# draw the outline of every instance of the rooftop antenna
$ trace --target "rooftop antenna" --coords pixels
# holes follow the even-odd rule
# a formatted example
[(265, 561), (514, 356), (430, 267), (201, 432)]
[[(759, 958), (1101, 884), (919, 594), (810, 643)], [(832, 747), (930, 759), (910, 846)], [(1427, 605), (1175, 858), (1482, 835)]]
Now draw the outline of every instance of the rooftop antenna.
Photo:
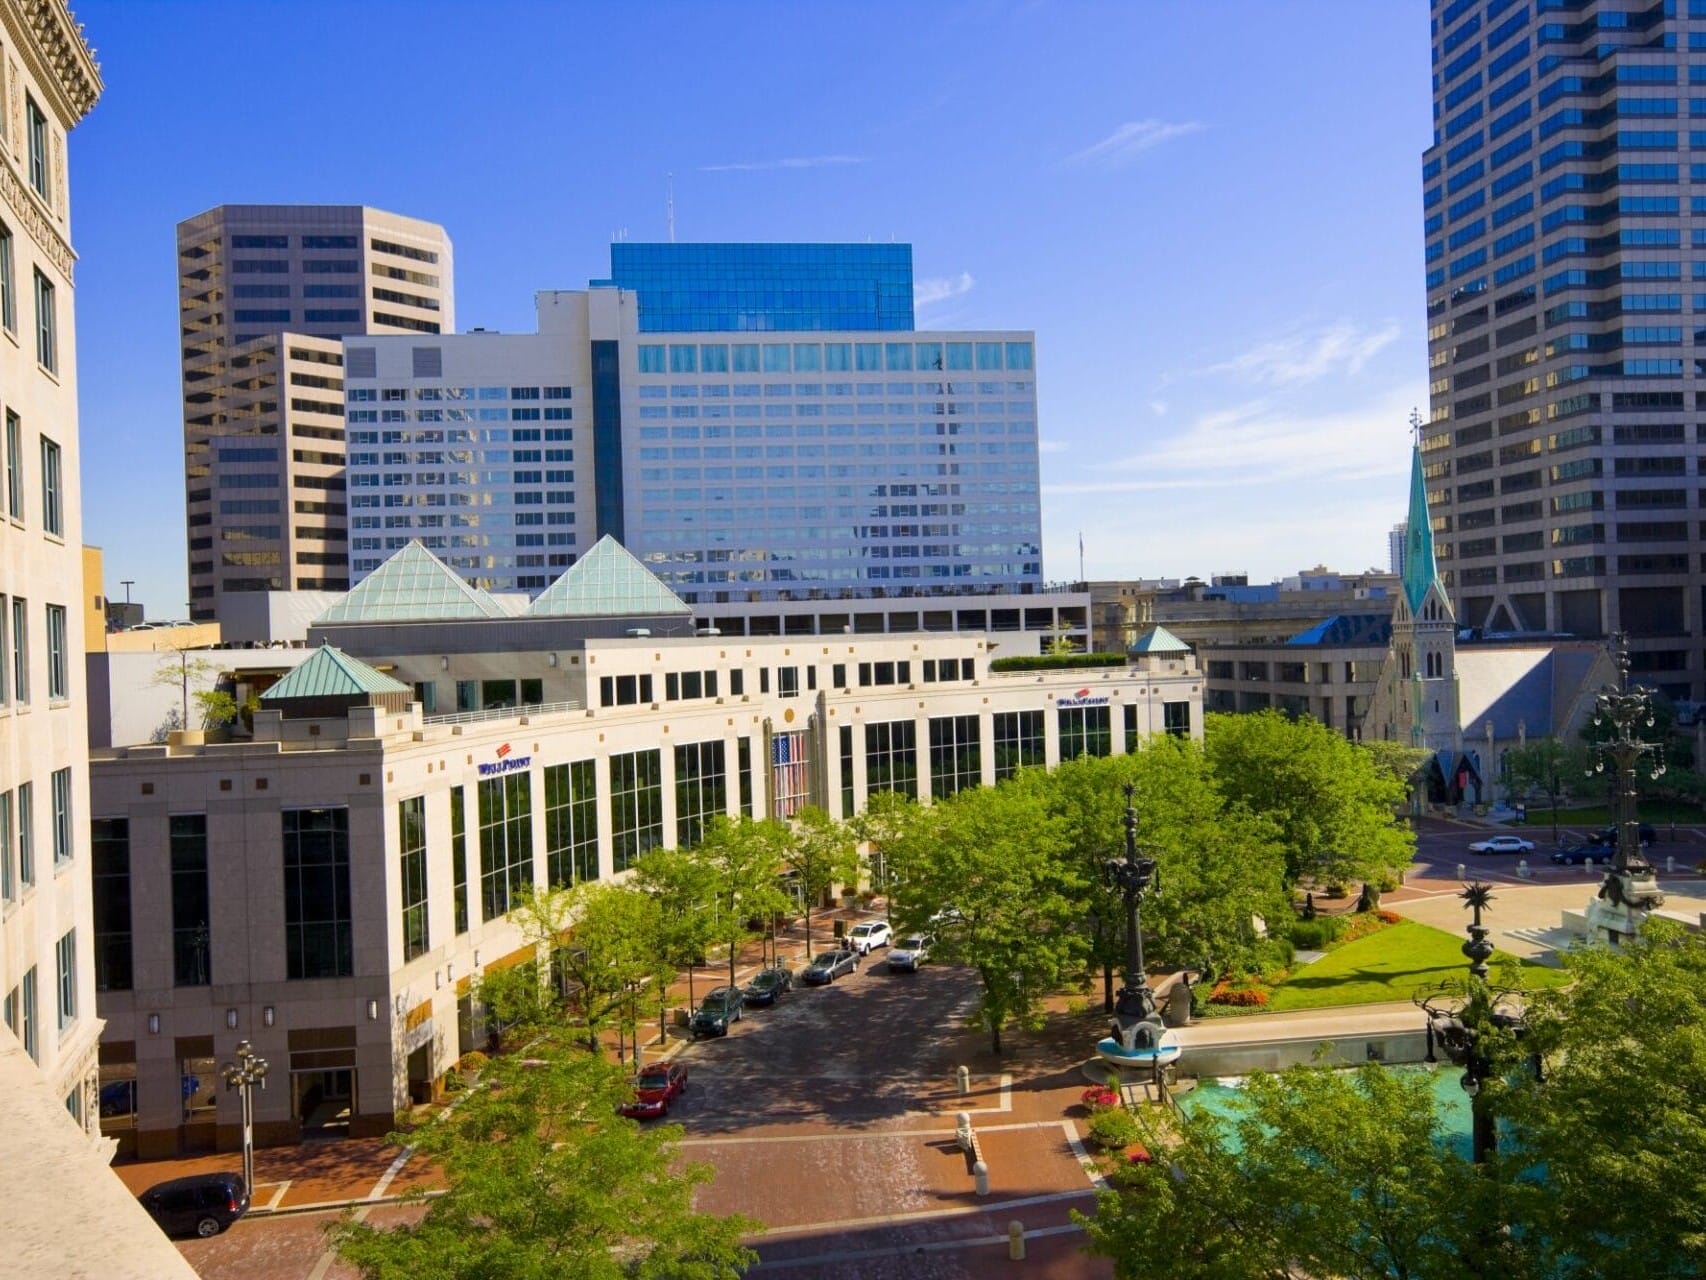
[(1422, 420), (1418, 409), (1413, 407), (1409, 420), (1409, 424), (1418, 448), (1420, 447), (1421, 439)]
[(669, 172), (666, 176), (667, 184), (667, 214), (668, 236), (670, 243), (674, 243), (676, 239), (675, 230), (675, 220), (673, 190), (673, 174)]

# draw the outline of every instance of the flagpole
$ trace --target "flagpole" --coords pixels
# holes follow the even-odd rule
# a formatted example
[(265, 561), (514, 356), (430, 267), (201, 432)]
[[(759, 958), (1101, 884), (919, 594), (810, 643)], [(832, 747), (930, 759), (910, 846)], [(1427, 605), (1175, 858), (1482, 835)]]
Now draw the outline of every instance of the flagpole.
[(1082, 531), (1080, 531), (1079, 536), (1080, 582), (1087, 584), (1084, 567), (1084, 541)]

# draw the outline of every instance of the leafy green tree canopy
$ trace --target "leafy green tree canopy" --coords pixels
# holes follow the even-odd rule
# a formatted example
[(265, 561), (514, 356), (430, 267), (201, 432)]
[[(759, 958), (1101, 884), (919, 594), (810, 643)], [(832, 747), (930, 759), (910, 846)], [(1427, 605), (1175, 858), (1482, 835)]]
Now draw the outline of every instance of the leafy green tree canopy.
[(807, 805), (796, 816), (791, 829), (788, 859), (804, 897), (806, 945), (810, 952), (813, 909), (824, 893), (836, 884), (852, 885), (857, 883), (859, 872), (857, 839), (850, 825), (835, 819), (819, 807)]

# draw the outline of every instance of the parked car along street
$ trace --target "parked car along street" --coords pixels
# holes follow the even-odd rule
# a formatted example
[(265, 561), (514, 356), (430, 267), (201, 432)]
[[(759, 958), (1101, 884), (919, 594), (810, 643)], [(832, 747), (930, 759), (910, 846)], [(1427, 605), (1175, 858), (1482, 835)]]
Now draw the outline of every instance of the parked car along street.
[(803, 983), (810, 985), (820, 985), (832, 983), (837, 976), (852, 974), (857, 969), (857, 958), (854, 952), (846, 949), (820, 953), (803, 969), (800, 976)]
[(694, 1037), (726, 1035), (732, 1023), (743, 1016), (743, 995), (738, 987), (722, 986), (713, 989), (703, 1000), (690, 1019), (690, 1029)]
[[(1589, 843), (1606, 849), (1615, 848), (1618, 838), (1618, 827), (1614, 824), (1604, 828), (1589, 837)], [(1648, 823), (1638, 823), (1638, 842), (1643, 848), (1652, 844), (1657, 840), (1654, 828)]]
[(791, 970), (781, 965), (760, 970), (743, 988), (744, 1003), (751, 1006), (774, 1005), (782, 993), (791, 990), (794, 976)]
[(671, 1103), (687, 1088), (688, 1069), (686, 1065), (676, 1061), (644, 1067), (633, 1082), (637, 1097), (620, 1108), (621, 1115), (638, 1119), (667, 1116)]
[(887, 959), (888, 967), (891, 972), (914, 972), (927, 959), (932, 939), (926, 934), (912, 934), (900, 939), (891, 949)]
[(208, 1173), (188, 1176), (159, 1183), (140, 1194), (139, 1201), (166, 1234), (211, 1237), (220, 1233), (249, 1209), (249, 1197), (243, 1188), (242, 1178), (236, 1173)]
[(846, 946), (861, 956), (867, 955), (876, 948), (889, 946), (892, 941), (892, 928), (886, 921), (868, 921), (855, 924), (846, 939)]
[(1499, 835), (1469, 844), (1469, 852), (1480, 854), (1526, 854), (1533, 853), (1536, 846), (1532, 841), (1513, 835)]

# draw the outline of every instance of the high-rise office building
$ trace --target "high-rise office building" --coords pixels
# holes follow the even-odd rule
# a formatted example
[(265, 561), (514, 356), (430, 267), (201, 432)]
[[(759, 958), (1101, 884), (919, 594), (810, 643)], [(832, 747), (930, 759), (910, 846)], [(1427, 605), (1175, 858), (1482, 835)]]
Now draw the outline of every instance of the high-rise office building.
[(4, 420), (4, 536), (0, 541), (0, 1018), (76, 1121), (91, 1134), (97, 1130), (97, 982), (105, 978), (92, 912), (83, 632), (80, 474), (73, 264), (68, 205), (67, 135), (94, 105), (104, 86), (89, 49), (62, 5), (23, 6), (0, 3), (0, 74), (8, 81), (0, 93), (0, 329), (0, 406)]
[(1678, 698), (1702, 698), (1705, 572), (1699, 465), (1706, 351), (1690, 350), (1706, 336), (1706, 252), (1706, 163), (1706, 133), (1689, 130), (1706, 112), (1706, 51), (1706, 6), (1616, 0), (1572, 0), (1531, 5), (1509, 0), (1432, 0), (1434, 138), (1422, 159), (1432, 413), (1422, 443), (1441, 568), (1461, 623), (1497, 631), (1558, 630), (1589, 637), (1625, 631), (1636, 677)]
[(613, 535), (690, 604), (1036, 590), (1042, 586), (1034, 338), (1029, 331), (937, 332), (914, 329), (910, 245), (616, 244), (610, 276), (585, 290), (540, 293), (538, 334), (346, 340), (352, 581), (416, 535), (478, 586), (539, 592), (599, 536)]
[(211, 619), (218, 593), (300, 589), (342, 590), (348, 586), (341, 336), (364, 332), (433, 335), (453, 331), (452, 250), (442, 226), (361, 206), (227, 205), (196, 216), (178, 225), (189, 581), (192, 616)]

